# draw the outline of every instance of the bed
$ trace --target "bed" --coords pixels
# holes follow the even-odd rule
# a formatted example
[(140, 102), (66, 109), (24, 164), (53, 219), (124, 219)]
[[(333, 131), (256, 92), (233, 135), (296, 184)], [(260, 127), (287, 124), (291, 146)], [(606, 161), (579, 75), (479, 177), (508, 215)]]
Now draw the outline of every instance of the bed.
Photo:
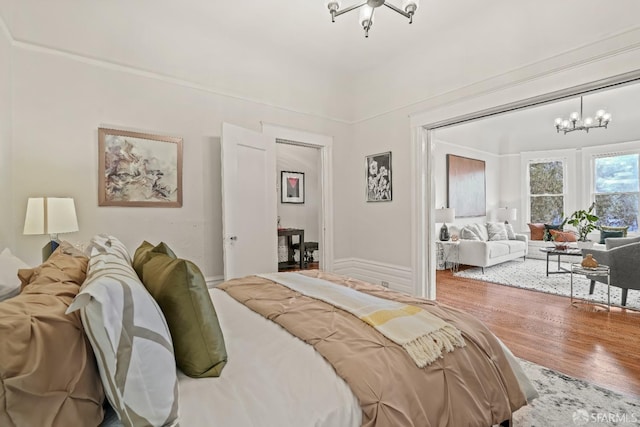
[[(178, 408), (179, 417), (164, 425), (203, 426), (306, 426), (471, 425), (488, 426), (509, 421), (511, 413), (535, 397), (535, 391), (508, 349), (476, 319), (457, 310), (430, 301), (420, 300), (363, 282), (318, 271), (304, 273), (308, 277), (329, 281), (362, 292), (421, 305), (458, 327), (464, 336), (465, 346), (444, 354), (424, 368), (378, 363), (366, 379), (352, 378), (355, 364), (361, 365), (358, 369), (367, 370), (367, 360), (341, 356), (334, 347), (322, 348), (329, 338), (314, 339), (327, 313), (339, 313), (339, 323), (380, 335), (368, 325), (343, 310), (311, 305), (308, 297), (265, 277), (253, 276), (228, 282), (217, 288), (204, 291), (216, 312), (226, 351), (224, 365), (214, 377), (196, 378), (188, 376), (173, 366), (178, 392), (165, 394), (176, 399), (168, 406)], [(387, 352), (400, 353), (386, 337), (366, 338), (358, 337), (345, 346), (363, 355), (372, 340), (380, 342)], [(102, 426), (119, 426), (123, 425), (108, 404)], [(361, 389), (369, 383), (375, 398), (365, 403)], [(410, 402), (404, 408), (394, 408), (395, 394)], [(425, 381), (415, 380), (410, 386), (403, 383), (416, 373), (425, 377)], [(99, 375), (94, 374), (103, 385), (109, 382), (101, 370)], [(316, 330), (296, 329), (314, 321)], [(158, 350), (151, 349), (154, 358), (164, 359)], [(93, 346), (98, 361), (105, 356)], [(420, 407), (420, 416), (414, 416), (415, 406)], [(273, 289), (285, 294), (267, 295)], [(342, 334), (332, 329), (328, 337)], [(256, 301), (266, 304), (262, 307), (256, 306)], [(166, 365), (158, 371), (165, 373)], [(112, 236), (106, 241), (117, 241)], [(161, 375), (144, 374), (148, 377)]]

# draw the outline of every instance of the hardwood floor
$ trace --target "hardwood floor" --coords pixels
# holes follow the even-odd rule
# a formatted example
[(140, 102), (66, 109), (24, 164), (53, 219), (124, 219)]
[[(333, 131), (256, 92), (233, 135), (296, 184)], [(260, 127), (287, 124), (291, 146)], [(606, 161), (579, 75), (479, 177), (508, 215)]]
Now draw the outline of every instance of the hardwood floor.
[(591, 305), (576, 307), (571, 306), (569, 298), (463, 278), (454, 277), (449, 270), (437, 271), (437, 300), (448, 305), (466, 310), (480, 319), (509, 347), (516, 356), (621, 393), (640, 398), (640, 312), (612, 307), (610, 314), (606, 310), (594, 311)]

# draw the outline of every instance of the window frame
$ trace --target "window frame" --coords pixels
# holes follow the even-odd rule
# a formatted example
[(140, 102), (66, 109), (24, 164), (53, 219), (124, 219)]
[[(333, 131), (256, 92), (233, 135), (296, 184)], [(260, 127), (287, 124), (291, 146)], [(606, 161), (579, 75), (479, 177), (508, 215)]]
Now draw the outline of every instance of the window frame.
[[(590, 184), (589, 193), (589, 204), (593, 203), (596, 199), (596, 195), (637, 194), (638, 204), (636, 208), (637, 216), (636, 221), (638, 224), (638, 229), (631, 231), (632, 233), (636, 233), (640, 232), (640, 149), (633, 149), (635, 150), (621, 151), (609, 151), (597, 153), (590, 156), (589, 180)], [(638, 156), (638, 178), (639, 182), (638, 191), (634, 192), (609, 192), (605, 193), (601, 192), (596, 192), (596, 160), (601, 158), (625, 156), (627, 155), (634, 155)], [(596, 205), (596, 214), (601, 217), (603, 213), (599, 213)]]
[[(532, 222), (531, 214), (532, 216), (531, 206), (532, 198), (537, 197), (547, 197), (549, 196), (562, 197), (562, 213), (566, 212), (568, 192), (568, 162), (566, 157), (544, 157), (542, 158), (528, 158), (526, 166), (526, 210), (528, 223)], [(533, 195), (531, 193), (531, 164), (550, 163), (554, 162), (560, 162), (562, 165), (562, 193), (548, 193)]]

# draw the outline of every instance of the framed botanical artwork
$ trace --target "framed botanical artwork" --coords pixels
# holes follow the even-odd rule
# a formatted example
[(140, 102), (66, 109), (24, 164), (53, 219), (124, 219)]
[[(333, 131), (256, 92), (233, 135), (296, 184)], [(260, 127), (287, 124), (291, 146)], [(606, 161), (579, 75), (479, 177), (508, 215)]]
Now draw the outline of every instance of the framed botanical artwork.
[(111, 129), (99, 128), (99, 206), (160, 207), (182, 207), (182, 138), (165, 136)]
[(478, 217), (486, 215), (485, 165), (485, 161), (447, 154), (447, 187), (448, 207), (455, 208), (456, 217)]
[(304, 173), (300, 172), (281, 171), (281, 202), (284, 203), (303, 204), (305, 201), (305, 190)]
[(366, 156), (365, 162), (366, 184), (366, 201), (371, 202), (392, 201), (392, 177), (391, 152), (386, 152), (378, 154)]

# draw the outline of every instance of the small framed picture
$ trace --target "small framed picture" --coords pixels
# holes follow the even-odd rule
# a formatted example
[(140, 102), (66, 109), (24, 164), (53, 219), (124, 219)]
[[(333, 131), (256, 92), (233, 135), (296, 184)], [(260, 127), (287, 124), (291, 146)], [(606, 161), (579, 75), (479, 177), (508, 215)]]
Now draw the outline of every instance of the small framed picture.
[(299, 172), (281, 171), (281, 202), (286, 203), (303, 204), (305, 201), (305, 192), (304, 173)]
[(365, 164), (366, 174), (366, 202), (373, 202), (392, 201), (391, 151), (378, 154), (366, 156)]

